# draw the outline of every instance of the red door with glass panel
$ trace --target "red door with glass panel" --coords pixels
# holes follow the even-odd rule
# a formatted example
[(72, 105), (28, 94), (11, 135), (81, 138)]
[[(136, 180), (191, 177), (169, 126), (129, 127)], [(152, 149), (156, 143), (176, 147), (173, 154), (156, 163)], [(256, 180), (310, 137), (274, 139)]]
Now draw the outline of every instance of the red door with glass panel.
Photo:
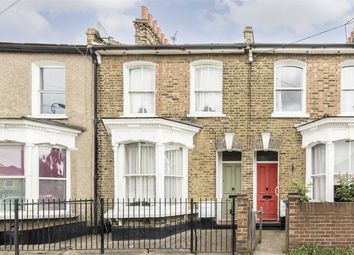
[(263, 209), (263, 220), (278, 220), (278, 191), (277, 193), (278, 185), (277, 175), (278, 167), (278, 163), (258, 163), (257, 166), (257, 210)]

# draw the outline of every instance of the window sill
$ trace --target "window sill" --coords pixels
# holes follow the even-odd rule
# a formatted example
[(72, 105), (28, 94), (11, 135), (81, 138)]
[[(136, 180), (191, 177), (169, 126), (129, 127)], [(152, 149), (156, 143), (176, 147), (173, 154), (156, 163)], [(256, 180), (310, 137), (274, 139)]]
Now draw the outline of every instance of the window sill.
[(154, 114), (125, 114), (119, 117), (128, 118), (132, 118), (147, 117), (158, 117)]
[(342, 113), (341, 113), (337, 116), (350, 117), (354, 117), (354, 112), (344, 112)]
[(308, 118), (311, 116), (307, 113), (301, 112), (273, 112), (271, 115), (271, 117), (276, 118)]
[(226, 114), (220, 113), (211, 112), (211, 113), (206, 112), (203, 112), (199, 113), (191, 113), (187, 114), (187, 117), (202, 118), (212, 118), (210, 117), (215, 118), (213, 117), (217, 118), (226, 117)]
[(64, 114), (40, 114), (38, 115), (28, 115), (27, 117), (38, 119), (68, 119), (68, 117)]

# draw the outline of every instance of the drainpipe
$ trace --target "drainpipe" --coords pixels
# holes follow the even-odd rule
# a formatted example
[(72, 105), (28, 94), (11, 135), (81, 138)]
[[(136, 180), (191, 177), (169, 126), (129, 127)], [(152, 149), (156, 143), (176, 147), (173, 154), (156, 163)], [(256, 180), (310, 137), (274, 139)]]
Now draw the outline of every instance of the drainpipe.
[(97, 204), (99, 200), (98, 199), (98, 133), (97, 131), (98, 127), (98, 123), (97, 96), (98, 91), (97, 86), (97, 69), (99, 62), (95, 53), (93, 49), (91, 47), (90, 49), (90, 53), (92, 57), (93, 61), (93, 70), (94, 76), (93, 87), (94, 97), (93, 101), (94, 107), (94, 131), (93, 129), (94, 137), (94, 216), (95, 224), (95, 226), (97, 222), (98, 211)]

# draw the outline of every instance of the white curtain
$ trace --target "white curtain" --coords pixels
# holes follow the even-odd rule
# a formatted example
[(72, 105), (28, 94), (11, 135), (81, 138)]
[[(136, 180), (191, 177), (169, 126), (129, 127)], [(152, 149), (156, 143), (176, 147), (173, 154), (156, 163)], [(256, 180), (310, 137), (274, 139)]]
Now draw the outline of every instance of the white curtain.
[(325, 201), (326, 195), (326, 148), (324, 144), (318, 144), (312, 148), (312, 176), (313, 199), (319, 201)]
[(217, 67), (209, 66), (204, 66), (200, 67), (195, 67), (195, 112), (222, 112), (222, 72), (221, 68)]
[(155, 196), (156, 185), (155, 183), (156, 179), (155, 174), (155, 145), (146, 143), (133, 143), (131, 144), (125, 145), (125, 151), (126, 177), (126, 196), (131, 200), (144, 200), (153, 199)]
[(154, 101), (155, 79), (155, 73), (154, 69), (145, 67), (140, 67), (138, 68), (134, 68), (130, 69), (129, 82), (130, 109), (130, 113), (153, 113), (154, 107)]
[(182, 149), (178, 146), (172, 145), (167, 145), (165, 152), (165, 184), (164, 182), (165, 190), (165, 199), (176, 199), (181, 198), (182, 190), (183, 168), (183, 153)]

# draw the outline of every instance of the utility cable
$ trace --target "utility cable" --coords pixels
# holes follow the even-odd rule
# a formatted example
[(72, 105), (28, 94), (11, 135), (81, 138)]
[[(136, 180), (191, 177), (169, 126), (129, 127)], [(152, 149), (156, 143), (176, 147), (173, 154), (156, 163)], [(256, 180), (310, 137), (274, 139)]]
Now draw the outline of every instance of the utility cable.
[(21, 1), (22, 0), (16, 0), (4, 9), (1, 11), (0, 10), (0, 15), (1, 15), (13, 7)]

